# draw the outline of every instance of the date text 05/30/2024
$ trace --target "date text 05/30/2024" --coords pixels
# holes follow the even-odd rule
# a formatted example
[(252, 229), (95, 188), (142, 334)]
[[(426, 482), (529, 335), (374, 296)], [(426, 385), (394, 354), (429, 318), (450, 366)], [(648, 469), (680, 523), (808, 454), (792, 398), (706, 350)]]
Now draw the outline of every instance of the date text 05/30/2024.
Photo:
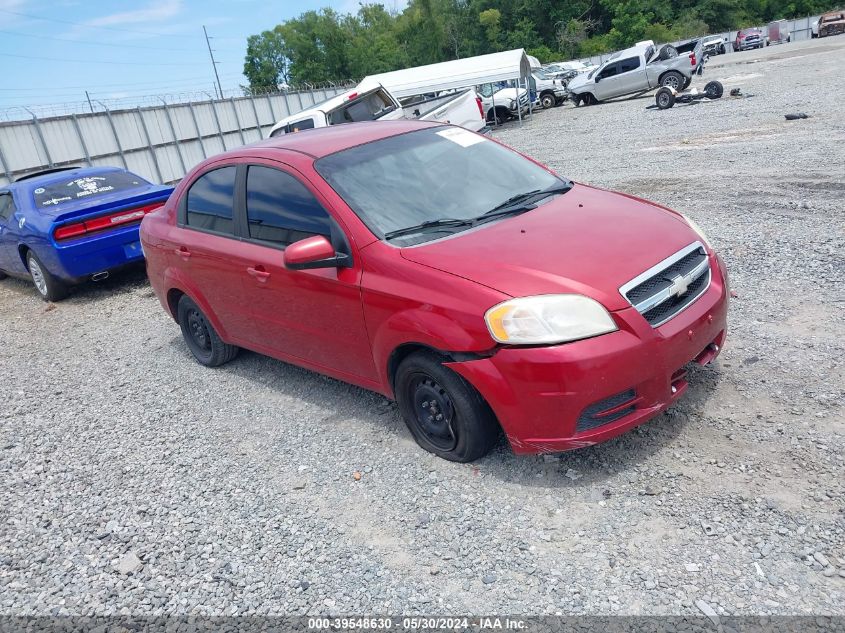
[(308, 629), (315, 630), (389, 630), (395, 629), (410, 630), (516, 630), (526, 630), (526, 624), (523, 620), (504, 617), (480, 617), (476, 618), (460, 617), (404, 617), (400, 618), (380, 617), (356, 617), (322, 618), (308, 618)]

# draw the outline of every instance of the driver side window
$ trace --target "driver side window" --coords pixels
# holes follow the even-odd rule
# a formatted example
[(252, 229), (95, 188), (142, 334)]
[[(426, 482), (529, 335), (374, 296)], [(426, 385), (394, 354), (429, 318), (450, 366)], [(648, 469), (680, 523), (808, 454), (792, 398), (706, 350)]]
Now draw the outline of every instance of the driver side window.
[(600, 73), (598, 78), (603, 79), (614, 76), (618, 73), (618, 63), (613, 63), (606, 66)]

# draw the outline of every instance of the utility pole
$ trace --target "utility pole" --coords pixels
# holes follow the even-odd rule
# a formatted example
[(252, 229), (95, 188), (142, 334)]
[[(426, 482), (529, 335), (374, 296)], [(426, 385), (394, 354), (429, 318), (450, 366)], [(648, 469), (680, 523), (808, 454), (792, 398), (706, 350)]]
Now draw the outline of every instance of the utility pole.
[(90, 96), (87, 90), (85, 92), (87, 100), (88, 100), (89, 107), (92, 113), (94, 112), (93, 106), (91, 101)]
[(217, 82), (216, 89), (220, 99), (224, 98), (223, 97), (222, 86), (221, 86), (217, 69), (217, 63), (214, 58), (212, 48), (211, 50), (209, 38), (206, 28), (203, 24), (203, 29), (207, 45), (213, 68), (215, 76)]

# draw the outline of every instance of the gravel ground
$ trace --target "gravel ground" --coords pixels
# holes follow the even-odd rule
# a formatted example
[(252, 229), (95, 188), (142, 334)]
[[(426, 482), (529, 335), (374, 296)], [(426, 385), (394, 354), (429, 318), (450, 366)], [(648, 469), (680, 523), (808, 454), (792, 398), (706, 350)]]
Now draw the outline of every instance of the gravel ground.
[[(312, 614), (323, 613), (702, 614), (845, 614), (845, 495), (843, 491), (845, 308), (843, 210), (845, 143), (842, 59), (845, 37), (726, 57), (713, 64), (703, 79), (719, 78), (756, 96), (659, 111), (646, 110), (650, 97), (580, 109), (565, 106), (497, 131), (496, 136), (575, 179), (645, 196), (688, 213), (704, 228), (727, 262), (734, 291), (729, 342), (716, 366), (695, 371), (688, 395), (668, 413), (613, 442), (560, 456), (516, 457), (503, 445), (474, 465), (457, 465), (434, 458), (416, 446), (391, 403), (371, 393), (247, 352), (220, 370), (203, 369), (190, 358), (176, 325), (166, 317), (139, 270), (81, 288), (61, 304), (44, 305), (27, 285), (10, 279), (0, 283), (0, 370), (4, 376), (0, 414), (0, 508), (0, 614)], [(788, 123), (783, 114), (803, 110), (810, 118)]]

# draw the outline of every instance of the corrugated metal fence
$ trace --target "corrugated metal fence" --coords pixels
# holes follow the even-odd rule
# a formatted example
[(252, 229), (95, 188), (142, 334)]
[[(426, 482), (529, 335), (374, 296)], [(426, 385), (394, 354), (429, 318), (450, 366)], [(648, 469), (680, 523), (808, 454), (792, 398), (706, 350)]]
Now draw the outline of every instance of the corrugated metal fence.
[(344, 86), (268, 95), (163, 105), (43, 118), (33, 116), (31, 120), (0, 123), (0, 186), (30, 172), (50, 167), (70, 165), (105, 165), (122, 166), (154, 182), (171, 183), (177, 181), (198, 162), (217, 153), (265, 138), (276, 121), (307, 108), (345, 90)]
[[(808, 17), (791, 20), (787, 20), (787, 26), (791, 41), (799, 41), (811, 39), (812, 35), (811, 27), (814, 21), (818, 20), (820, 16), (808, 16)], [(726, 46), (726, 54), (732, 54), (733, 50), (731, 44), (735, 39), (737, 31), (732, 31), (707, 35), (706, 38), (717, 37), (727, 41)], [(612, 52), (581, 59), (580, 61), (589, 64), (599, 65), (617, 53)], [(763, 25), (759, 27), (763, 30), (764, 35), (768, 34), (767, 25)]]

